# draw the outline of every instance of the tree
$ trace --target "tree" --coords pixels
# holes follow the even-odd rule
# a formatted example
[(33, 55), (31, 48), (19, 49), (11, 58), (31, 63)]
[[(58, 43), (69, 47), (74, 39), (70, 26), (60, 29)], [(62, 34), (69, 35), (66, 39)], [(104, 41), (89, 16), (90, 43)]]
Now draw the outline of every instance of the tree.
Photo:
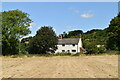
[(113, 18), (110, 22), (110, 24), (108, 28), (106, 30), (108, 33), (109, 38), (108, 39), (107, 44), (107, 48), (113, 50), (119, 50), (120, 52), (120, 11), (117, 16)]
[(69, 35), (65, 32), (63, 32), (62, 36), (63, 38), (67, 38), (67, 35)]
[(2, 50), (3, 55), (12, 54), (18, 54), (19, 52), (19, 47), (20, 43), (19, 42), (20, 38), (30, 33), (31, 31), (29, 29), (30, 23), (33, 21), (29, 18), (29, 14), (23, 12), (19, 10), (12, 10), (10, 11), (6, 11), (2, 12), (2, 25), (0, 25), (0, 26), (2, 29), (2, 44), (3, 52)]
[(36, 35), (32, 38), (30, 42), (29, 53), (32, 54), (45, 54), (51, 52), (49, 53), (54, 53), (57, 48), (58, 39), (53, 29), (51, 29), (53, 28), (49, 26), (46, 26), (42, 27), (38, 30)]
[(102, 31), (101, 29), (93, 29), (91, 30), (86, 32), (85, 34), (90, 34), (95, 32)]
[(64, 38), (69, 38), (76, 37), (80, 37), (80, 34), (83, 34), (83, 31), (81, 30), (76, 30), (72, 31), (69, 31), (67, 35), (67, 33), (63, 33), (66, 37)]

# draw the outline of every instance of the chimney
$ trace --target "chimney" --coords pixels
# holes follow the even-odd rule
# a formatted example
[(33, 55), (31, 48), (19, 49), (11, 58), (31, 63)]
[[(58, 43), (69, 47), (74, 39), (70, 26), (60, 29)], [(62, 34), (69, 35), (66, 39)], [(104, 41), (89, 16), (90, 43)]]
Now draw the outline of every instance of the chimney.
[(62, 39), (62, 34), (60, 34), (59, 37), (59, 39)]

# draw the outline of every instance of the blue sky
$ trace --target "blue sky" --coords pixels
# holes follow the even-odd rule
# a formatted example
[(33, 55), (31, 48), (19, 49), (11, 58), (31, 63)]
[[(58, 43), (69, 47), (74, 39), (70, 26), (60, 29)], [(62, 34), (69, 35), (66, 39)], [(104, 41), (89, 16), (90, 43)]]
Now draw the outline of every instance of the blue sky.
[(3, 3), (2, 4), (2, 10), (5, 11), (17, 9), (22, 10), (22, 11), (27, 13), (30, 14), (30, 18), (34, 21), (33, 22), (30, 27), (30, 30), (33, 32), (29, 35), (35, 35), (37, 30), (42, 26), (52, 26), (57, 34), (57, 35), (65, 31), (78, 30), (83, 30), (85, 32), (92, 29), (103, 29), (107, 27), (108, 27), (110, 20), (117, 15), (118, 11), (118, 3), (116, 2), (5, 2)]

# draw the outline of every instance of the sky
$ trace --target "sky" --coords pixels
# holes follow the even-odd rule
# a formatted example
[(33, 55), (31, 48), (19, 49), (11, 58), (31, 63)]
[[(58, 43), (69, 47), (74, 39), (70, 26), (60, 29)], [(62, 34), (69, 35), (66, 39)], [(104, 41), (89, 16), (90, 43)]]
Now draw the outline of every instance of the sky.
[(3, 2), (2, 5), (2, 11), (5, 11), (18, 9), (29, 14), (30, 20), (31, 18), (33, 22), (32, 22), (30, 27), (29, 27), (32, 32), (31, 34), (27, 35), (28, 36), (33, 36), (35, 35), (37, 30), (40, 29), (41, 26), (49, 26), (53, 27), (53, 28), (57, 35), (63, 33), (64, 31), (66, 32), (74, 30), (83, 30), (85, 32), (92, 29), (103, 29), (108, 27), (111, 20), (113, 18), (118, 15), (118, 3), (116, 2)]

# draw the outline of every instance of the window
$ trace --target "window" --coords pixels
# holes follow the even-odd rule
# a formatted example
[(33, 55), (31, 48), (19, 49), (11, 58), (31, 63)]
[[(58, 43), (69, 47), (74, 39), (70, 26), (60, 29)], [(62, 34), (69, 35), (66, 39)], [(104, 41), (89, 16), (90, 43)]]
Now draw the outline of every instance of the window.
[(65, 44), (62, 44), (62, 46), (65, 46)]
[(65, 52), (65, 50), (62, 50), (62, 52)]
[(72, 52), (76, 52), (76, 50), (72, 50)]
[(68, 54), (70, 51), (71, 50), (67, 50)]
[(71, 44), (74, 46), (75, 46), (75, 44)]

